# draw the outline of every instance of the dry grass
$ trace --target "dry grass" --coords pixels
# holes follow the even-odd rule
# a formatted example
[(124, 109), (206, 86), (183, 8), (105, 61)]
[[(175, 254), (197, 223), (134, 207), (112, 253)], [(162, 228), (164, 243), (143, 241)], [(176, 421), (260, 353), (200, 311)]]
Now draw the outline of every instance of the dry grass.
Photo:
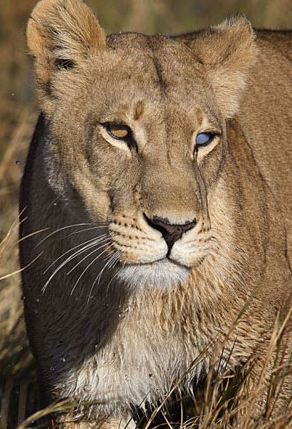
[(0, 209), (0, 235), (1, 239), (0, 244), (0, 369), (0, 385), (1, 413), (0, 428), (13, 427), (26, 417), (26, 410), (28, 402), (28, 390), (33, 379), (32, 362), (25, 334), (24, 323), (22, 315), (21, 295), (18, 260), (18, 210), (17, 206), (18, 186), (24, 162), (24, 156), (34, 124), (35, 116), (24, 110), (21, 116), (0, 164), (0, 178), (1, 182), (0, 195), (1, 202)]
[[(30, 62), (27, 57), (24, 36), (26, 22), (36, 0), (0, 0), (0, 176), (0, 429), (14, 428), (21, 424), (29, 415), (37, 410), (37, 391), (33, 361), (30, 354), (26, 337), (22, 312), (17, 243), (18, 239), (18, 189), (26, 152), (37, 114), (33, 93), (33, 81)], [(227, 15), (243, 12), (258, 26), (287, 28), (291, 25), (291, 0), (219, 0), (215, 2), (211, 0), (130, 0), (87, 0), (97, 12), (101, 21), (108, 31), (137, 30), (148, 32), (166, 32), (170, 33), (186, 31), (220, 21)], [(221, 379), (215, 385), (209, 382), (209, 389), (198, 412), (197, 423), (201, 429), (209, 427), (226, 428), (230, 425), (230, 411), (226, 407), (228, 399), (222, 401), (222, 385), (226, 380)], [(246, 407), (246, 418), (239, 428), (272, 429), (292, 427), (291, 419), (292, 414), (288, 412), (276, 422), (269, 419), (269, 410), (277, 393), (277, 387), (282, 381), (277, 372), (271, 383), (271, 391), (265, 413), (260, 414), (257, 423), (249, 417), (249, 410), (253, 408), (257, 393), (256, 389), (249, 398), (239, 398), (240, 407)], [(35, 416), (20, 427), (26, 427), (33, 421), (39, 416)], [(71, 406), (72, 404), (57, 404), (57, 408)], [(188, 427), (195, 426), (195, 421), (189, 421)]]

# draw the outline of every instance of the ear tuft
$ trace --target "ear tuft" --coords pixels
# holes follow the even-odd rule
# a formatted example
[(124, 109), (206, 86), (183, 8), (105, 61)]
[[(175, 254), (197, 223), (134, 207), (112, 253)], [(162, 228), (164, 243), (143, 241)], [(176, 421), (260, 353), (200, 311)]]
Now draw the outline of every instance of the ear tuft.
[(247, 68), (254, 63), (256, 57), (255, 34), (249, 21), (244, 17), (241, 16), (237, 17), (232, 17), (224, 21), (220, 24), (211, 28), (211, 33), (213, 37), (214, 48), (216, 49), (216, 55), (213, 56), (213, 61), (209, 62), (218, 65), (222, 64), (229, 65), (233, 69), (242, 67)]
[(200, 61), (204, 64), (220, 108), (225, 118), (232, 117), (239, 109), (240, 96), (247, 83), (249, 70), (256, 60), (257, 54), (257, 49), (254, 32), (250, 23), (245, 17), (233, 17), (216, 26), (212, 27), (205, 32), (200, 33), (199, 37), (194, 40), (193, 44), (193, 48)]
[(89, 55), (94, 54), (106, 46), (105, 35), (102, 29), (99, 25), (94, 15), (82, 0), (41, 0), (34, 9), (28, 23), (27, 30), (27, 41), (30, 52), (35, 58), (38, 82), (48, 82), (52, 74), (56, 71), (62, 69), (67, 70), (73, 68), (86, 59)]

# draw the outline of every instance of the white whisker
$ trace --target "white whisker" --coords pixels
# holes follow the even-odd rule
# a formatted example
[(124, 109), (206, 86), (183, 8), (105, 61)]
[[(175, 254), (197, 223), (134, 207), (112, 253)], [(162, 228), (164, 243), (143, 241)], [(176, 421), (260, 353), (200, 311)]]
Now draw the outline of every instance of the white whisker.
[(81, 233), (82, 233), (93, 230), (100, 229), (104, 229), (108, 226), (104, 225), (106, 226), (94, 226), (90, 228), (82, 229), (78, 231), (75, 231), (69, 234), (67, 237)]
[(107, 248), (100, 253), (94, 260), (89, 263), (78, 278), (73, 287), (70, 294), (71, 296), (74, 292), (74, 291), (79, 283), (81, 279), (91, 266), (105, 253), (107, 252), (110, 247), (110, 245), (106, 244)]
[[(49, 278), (45, 284), (42, 289), (43, 294), (44, 293), (48, 285), (55, 275), (66, 265), (71, 261), (81, 254), (95, 246), (99, 243), (99, 240), (95, 240), (93, 243), (90, 239), (91, 242), (81, 249), (80, 249), (72, 255), (71, 255), (62, 263), (58, 266)], [(54, 263), (50, 265), (52, 266)], [(47, 270), (44, 272), (47, 272), (48, 268)], [(64, 256), (63, 254), (62, 257)]]
[(85, 226), (92, 225), (92, 223), (78, 223), (80, 224), (75, 224), (64, 226), (66, 227), (59, 228), (56, 230), (55, 230), (42, 239), (37, 245), (38, 246), (40, 245), (49, 238), (58, 233), (66, 229), (78, 226)]
[(109, 269), (112, 267), (113, 263), (115, 263), (118, 258), (119, 257), (115, 254), (113, 255), (111, 255), (111, 256), (104, 266), (100, 272), (97, 277), (97, 282), (99, 285), (101, 278), (101, 277), (106, 268), (110, 268)]
[(86, 241), (78, 245), (77, 245), (65, 252), (52, 262), (49, 266), (44, 272), (44, 274), (54, 265), (62, 258), (67, 254), (71, 252), (76, 249), (81, 247), (88, 243), (93, 243), (93, 242), (97, 243), (99, 242), (106, 237), (106, 234), (101, 235), (103, 236), (99, 236)]
[[(81, 263), (93, 254), (106, 246), (110, 242), (110, 238), (108, 238), (107, 241), (107, 243), (103, 244), (100, 246), (99, 246), (92, 251), (80, 260), (71, 270), (67, 272), (67, 275), (71, 274)], [(105, 238), (104, 241), (106, 240)]]
[[(101, 274), (104, 270), (106, 265), (110, 262), (112, 263), (107, 267), (110, 268), (114, 267), (117, 263), (119, 259), (118, 252), (116, 252), (112, 255), (111, 255), (108, 261), (101, 271), (96, 277), (92, 285), (89, 293), (87, 302), (89, 302), (94, 287), (101, 275)], [(118, 273), (115, 273), (115, 274), (109, 283), (108, 282), (107, 288), (107, 290), (109, 286), (116, 277)]]

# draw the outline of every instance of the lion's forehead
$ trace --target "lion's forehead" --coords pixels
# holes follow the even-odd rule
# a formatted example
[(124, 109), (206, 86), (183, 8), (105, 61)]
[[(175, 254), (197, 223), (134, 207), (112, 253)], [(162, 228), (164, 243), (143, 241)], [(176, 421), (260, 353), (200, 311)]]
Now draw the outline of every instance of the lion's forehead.
[[(85, 106), (90, 116), (105, 122), (111, 120), (116, 121), (123, 118), (123, 122), (127, 122), (127, 114), (131, 115), (133, 111), (138, 104), (142, 104), (143, 108), (143, 112), (140, 123), (148, 124), (147, 128), (160, 125), (166, 126), (168, 123), (168, 129), (171, 124), (182, 128), (186, 128), (195, 121), (198, 116), (206, 118), (209, 123), (220, 127), (220, 115), (219, 110), (212, 93), (210, 93), (208, 88), (197, 82), (189, 82), (182, 77), (165, 78), (164, 82), (158, 80), (157, 76), (153, 73), (146, 76), (136, 70), (129, 76), (121, 71), (104, 73), (104, 80), (95, 79), (87, 86), (85, 96), (87, 103)], [(111, 78), (106, 77), (107, 74), (111, 74)], [(72, 99), (70, 99), (70, 105), (72, 105)], [(112, 80), (115, 75), (116, 79)]]
[[(158, 41), (137, 36), (136, 44), (131, 45), (124, 34), (116, 39), (115, 45), (101, 56), (95, 58), (92, 62), (91, 67), (85, 70), (93, 91), (106, 90), (107, 97), (111, 97), (112, 94), (116, 95), (118, 90), (120, 96), (125, 96), (129, 101), (129, 96), (136, 94), (152, 100), (161, 99), (161, 97), (187, 103), (194, 102), (194, 98), (201, 103), (206, 103), (208, 98), (213, 102), (210, 86), (206, 79), (206, 74), (201, 64), (198, 63), (190, 50), (182, 44), (161, 36)], [(128, 38), (136, 40), (133, 36), (129, 34)]]
[[(202, 124), (204, 120), (198, 121), (198, 116), (206, 119), (205, 123), (214, 124), (219, 129), (221, 118), (218, 107), (202, 66), (185, 45), (162, 36), (153, 37), (131, 34), (114, 35), (109, 49), (91, 58), (74, 74), (64, 76), (61, 83), (62, 87), (62, 118), (66, 105), (71, 117), (76, 112), (79, 124), (83, 116), (84, 123), (98, 123), (111, 121), (127, 123), (128, 116), (132, 114), (135, 107), (139, 102), (143, 102), (143, 114), (140, 122), (143, 126), (145, 137), (150, 138), (155, 131), (155, 141), (157, 141), (159, 130), (164, 133), (164, 128), (168, 129), (169, 136), (175, 128), (175, 138), (182, 140), (184, 134), (190, 135), (197, 127), (198, 123)], [(82, 102), (82, 112), (79, 111)]]

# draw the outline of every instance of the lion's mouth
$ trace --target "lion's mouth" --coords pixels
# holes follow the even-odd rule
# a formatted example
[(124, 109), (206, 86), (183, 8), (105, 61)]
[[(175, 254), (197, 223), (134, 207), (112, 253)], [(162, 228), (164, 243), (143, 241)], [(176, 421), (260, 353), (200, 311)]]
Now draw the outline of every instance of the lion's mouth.
[(174, 265), (188, 269), (190, 268), (187, 266), (174, 260), (169, 257), (169, 254), (167, 254), (167, 255), (151, 262), (140, 262), (128, 264), (126, 265), (133, 266), (137, 266), (144, 267), (142, 266), (156, 267), (156, 264), (160, 264), (161, 265), (165, 264), (170, 263)]
[(150, 263), (140, 263), (125, 265), (119, 270), (118, 277), (124, 282), (132, 288), (138, 289), (148, 287), (163, 289), (168, 289), (179, 285), (185, 281), (189, 273), (189, 268), (186, 267), (169, 259), (168, 257), (165, 257)]

